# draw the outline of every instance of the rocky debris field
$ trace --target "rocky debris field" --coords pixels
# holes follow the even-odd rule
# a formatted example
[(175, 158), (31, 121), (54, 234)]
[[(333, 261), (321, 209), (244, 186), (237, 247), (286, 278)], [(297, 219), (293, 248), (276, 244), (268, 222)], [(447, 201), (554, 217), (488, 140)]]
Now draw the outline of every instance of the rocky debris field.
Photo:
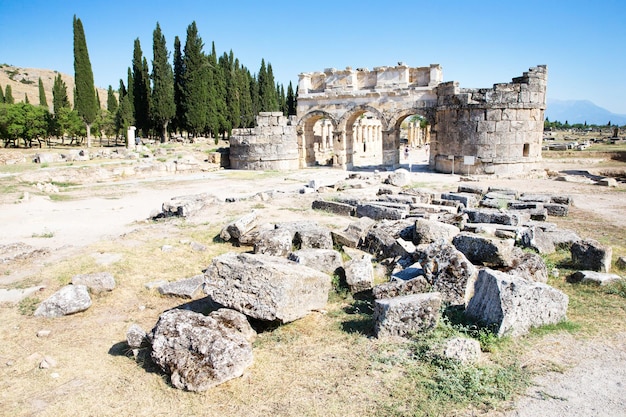
[[(591, 212), (619, 230), (626, 202), (621, 183), (581, 182), (575, 175), (547, 176), (546, 171), (529, 173), (526, 178), (465, 178), (428, 172), (423, 166), (386, 172), (345, 172), (327, 169), (310, 169), (286, 173), (247, 172), (212, 169), (155, 169), (137, 171), (136, 161), (129, 167), (92, 167), (79, 188), (62, 190), (34, 186), (27, 199), (4, 204), (1, 216), (5, 231), (0, 241), (0, 257), (4, 273), (0, 278), (1, 308), (11, 316), (11, 329), (4, 329), (3, 338), (22, 340), (19, 329), (32, 329), (36, 341), (29, 340), (27, 357), (8, 346), (0, 351), (5, 368), (3, 387), (12, 378), (26, 383), (31, 377), (23, 373), (34, 360), (40, 369), (52, 369), (50, 375), (73, 374), (62, 352), (60, 361), (46, 354), (36, 340), (47, 342), (62, 331), (57, 324), (112, 327), (108, 335), (121, 341), (113, 351), (127, 351), (139, 368), (149, 362), (174, 387), (189, 391), (204, 391), (258, 373), (259, 335), (327, 312), (330, 292), (349, 291), (373, 315), (366, 336), (377, 340), (410, 338), (438, 326), (444, 306), (462, 311), (471, 323), (489, 326), (497, 337), (524, 337), (531, 328), (568, 320), (569, 295), (547, 283), (557, 278), (578, 285), (606, 285), (623, 279), (624, 271), (619, 268), (625, 245), (611, 246), (562, 225), (562, 220)], [(575, 357), (563, 374), (543, 374), (511, 415), (530, 415), (539, 402), (543, 415), (615, 415), (626, 406), (621, 398), (579, 400), (604, 384), (607, 395), (626, 382), (623, 359), (626, 354), (623, 332), (608, 340), (573, 341), (565, 349)], [(474, 339), (451, 338), (438, 354), (465, 364), (488, 360)], [(0, 396), (0, 403), (26, 414), (39, 411), (49, 412), (67, 401), (43, 396), (36, 402), (6, 396)], [(67, 168), (40, 174), (26, 172), (20, 176), (29, 184), (59, 184)], [(559, 268), (543, 260), (558, 252), (569, 252), (571, 275), (559, 276)], [(179, 275), (159, 279), (160, 258), (180, 262)], [(567, 382), (588, 368), (594, 362), (594, 378), (583, 390)], [(80, 395), (88, 378), (77, 374), (66, 381), (65, 390)], [(125, 258), (145, 263), (146, 276), (129, 276)], [(59, 263), (67, 266), (53, 277), (45, 273)], [(606, 362), (593, 353), (600, 349), (609, 351)], [(163, 242), (151, 250), (143, 251), (149, 241)], [(48, 196), (62, 193), (69, 198), (52, 200)], [(26, 310), (32, 302), (31, 312), (16, 316), (16, 310)], [(87, 366), (83, 358), (73, 359), (76, 366)], [(124, 179), (109, 173), (125, 170)], [(554, 364), (563, 361), (554, 353)]]

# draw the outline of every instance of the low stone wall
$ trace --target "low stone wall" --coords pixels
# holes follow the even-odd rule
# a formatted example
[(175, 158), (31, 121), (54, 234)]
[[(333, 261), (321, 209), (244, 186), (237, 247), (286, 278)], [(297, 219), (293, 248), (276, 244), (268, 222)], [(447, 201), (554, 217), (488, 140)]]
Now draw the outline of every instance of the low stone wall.
[(262, 112), (256, 117), (257, 127), (250, 129), (235, 129), (230, 139), (230, 168), (246, 170), (294, 170), (299, 168), (299, 155), (295, 122), (295, 118), (287, 118), (280, 112)]

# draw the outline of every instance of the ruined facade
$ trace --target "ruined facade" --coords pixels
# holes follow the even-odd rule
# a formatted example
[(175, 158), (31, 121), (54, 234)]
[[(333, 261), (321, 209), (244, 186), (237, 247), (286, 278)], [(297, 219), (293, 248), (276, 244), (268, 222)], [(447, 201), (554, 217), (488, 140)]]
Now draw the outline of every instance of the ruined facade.
[[(508, 83), (495, 84), (492, 88), (476, 89), (461, 89), (457, 82), (443, 82), (441, 66), (410, 67), (400, 63), (394, 67), (377, 67), (372, 70), (347, 68), (343, 70), (327, 69), (323, 72), (299, 74), (297, 116), (289, 119), (283, 117), (278, 113), (262, 113), (258, 119), (258, 127), (253, 130), (239, 129), (231, 141), (231, 167), (243, 169), (289, 169), (317, 165), (327, 165), (347, 169), (357, 166), (399, 167), (401, 143), (406, 142), (410, 146), (420, 146), (430, 143), (429, 166), (436, 171), (478, 174), (504, 174), (521, 172), (534, 168), (541, 159), (541, 146), (546, 98), (547, 66), (536, 66)], [(428, 122), (425, 130), (411, 115)]]
[(235, 129), (230, 139), (229, 154), (231, 169), (260, 170), (294, 170), (300, 167), (298, 147), (296, 136), (295, 117), (288, 118), (284, 116), (282, 112), (261, 112), (256, 118), (256, 127), (251, 129)]

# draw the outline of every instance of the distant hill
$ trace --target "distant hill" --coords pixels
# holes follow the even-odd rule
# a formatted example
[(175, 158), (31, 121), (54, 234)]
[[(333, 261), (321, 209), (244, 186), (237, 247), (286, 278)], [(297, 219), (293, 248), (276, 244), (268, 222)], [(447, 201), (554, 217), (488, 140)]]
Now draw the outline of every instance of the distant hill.
[[(46, 96), (48, 106), (52, 111), (52, 101), (53, 97), (52, 90), (54, 84), (54, 80), (57, 76), (58, 72), (53, 70), (29, 68), (22, 68), (0, 63), (0, 86), (4, 94), (7, 85), (11, 85), (12, 95), (16, 103), (24, 102), (26, 94), (30, 103), (34, 105), (39, 105), (39, 78), (41, 78)], [(67, 87), (67, 92), (71, 105), (73, 105), (73, 93), (75, 85), (73, 76), (61, 73), (61, 76)], [(106, 108), (107, 90), (98, 87), (98, 93), (102, 108)]]
[(586, 123), (589, 125), (593, 124), (600, 125), (605, 125), (610, 121), (612, 125), (626, 125), (626, 115), (616, 114), (598, 106), (587, 100), (566, 100), (548, 99), (545, 114), (548, 119), (553, 122), (558, 121), (562, 123), (568, 122), (569, 124)]

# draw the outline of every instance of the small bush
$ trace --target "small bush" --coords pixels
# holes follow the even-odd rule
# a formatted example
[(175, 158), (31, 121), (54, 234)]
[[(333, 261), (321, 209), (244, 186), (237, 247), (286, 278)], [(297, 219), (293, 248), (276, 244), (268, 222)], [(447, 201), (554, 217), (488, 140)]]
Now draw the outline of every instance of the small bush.
[(18, 307), (18, 311), (23, 315), (32, 315), (37, 308), (40, 303), (39, 299), (35, 297), (26, 297), (19, 302)]

